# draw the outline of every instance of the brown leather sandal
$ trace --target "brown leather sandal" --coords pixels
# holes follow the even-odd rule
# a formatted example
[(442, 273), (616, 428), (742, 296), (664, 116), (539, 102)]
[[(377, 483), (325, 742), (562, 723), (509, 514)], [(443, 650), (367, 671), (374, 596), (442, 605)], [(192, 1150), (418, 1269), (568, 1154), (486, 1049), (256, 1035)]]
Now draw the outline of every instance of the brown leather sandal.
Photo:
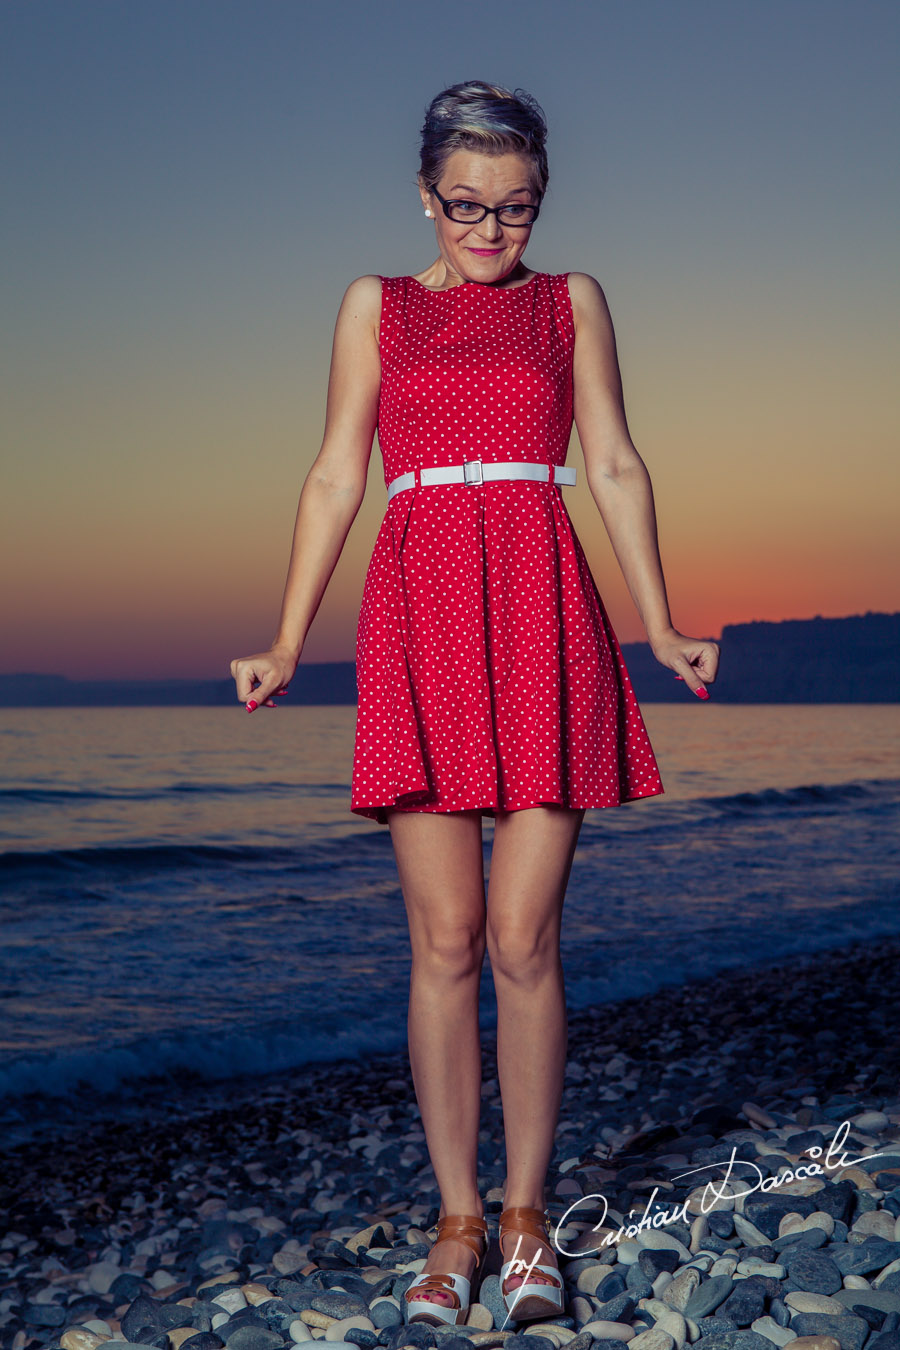
[[(529, 1261), (515, 1255), (503, 1263), (500, 1275), (501, 1291), (509, 1316), (517, 1321), (543, 1317), (558, 1316), (564, 1312), (564, 1287), (561, 1274), (557, 1266)], [(546, 1210), (523, 1206), (507, 1208), (500, 1214), (499, 1227), (500, 1241), (509, 1233), (521, 1233), (535, 1238), (552, 1253), (552, 1245), (549, 1232), (549, 1216)], [(538, 1271), (550, 1278), (553, 1283), (542, 1283), (529, 1278), (531, 1271)], [(505, 1284), (509, 1275), (521, 1275), (522, 1283), (507, 1290)], [(544, 1253), (539, 1250), (538, 1257)]]
[[(411, 1282), (404, 1295), (408, 1323), (420, 1321), (433, 1325), (444, 1324), (456, 1325), (465, 1319), (469, 1308), (471, 1282), (460, 1274), (422, 1272)], [(437, 1221), (437, 1236), (431, 1249), (444, 1239), (455, 1239), (467, 1245), (477, 1257), (473, 1279), (481, 1265), (488, 1248), (488, 1229), (484, 1218), (479, 1216), (457, 1215), (445, 1215)], [(450, 1305), (417, 1296), (422, 1293), (446, 1293), (455, 1301)]]

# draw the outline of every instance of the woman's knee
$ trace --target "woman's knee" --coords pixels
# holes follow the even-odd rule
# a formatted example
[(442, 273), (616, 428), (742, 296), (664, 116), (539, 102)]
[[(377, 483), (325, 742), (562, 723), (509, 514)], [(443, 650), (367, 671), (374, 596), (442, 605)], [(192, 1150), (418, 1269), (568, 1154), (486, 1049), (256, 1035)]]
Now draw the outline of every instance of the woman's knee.
[(550, 926), (536, 930), (518, 923), (503, 924), (488, 922), (486, 934), (486, 943), (494, 976), (517, 983), (531, 984), (560, 967), (561, 961), (558, 932)]
[(413, 945), (413, 962), (419, 972), (427, 974), (431, 978), (450, 980), (463, 980), (479, 973), (483, 964), (486, 945), (486, 938), (483, 924), (439, 922), (425, 925)]

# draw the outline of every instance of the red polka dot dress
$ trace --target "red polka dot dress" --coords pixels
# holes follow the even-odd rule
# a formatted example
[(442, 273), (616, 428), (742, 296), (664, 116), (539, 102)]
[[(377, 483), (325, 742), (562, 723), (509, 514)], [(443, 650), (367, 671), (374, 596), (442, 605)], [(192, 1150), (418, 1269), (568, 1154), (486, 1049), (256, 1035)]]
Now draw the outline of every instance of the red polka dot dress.
[(382, 376), (377, 423), (386, 484), (414, 470), (415, 484), (391, 496), (366, 573), (357, 633), (358, 702), (350, 811), (385, 824), (387, 806), (409, 811), (512, 810), (544, 805), (599, 809), (665, 791), (620, 648), (563, 500), (575, 488), (528, 479), (422, 484), (418, 470), (476, 460), (564, 465), (573, 423), (574, 326), (566, 274), (537, 274), (523, 285), (505, 288), (471, 282), (434, 292), (409, 276), (383, 277), (380, 340)]

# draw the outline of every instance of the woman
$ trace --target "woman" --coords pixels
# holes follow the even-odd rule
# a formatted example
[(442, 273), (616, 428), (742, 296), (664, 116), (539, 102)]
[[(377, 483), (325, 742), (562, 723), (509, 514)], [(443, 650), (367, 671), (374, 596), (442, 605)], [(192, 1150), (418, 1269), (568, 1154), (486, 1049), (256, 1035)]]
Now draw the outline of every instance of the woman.
[[(412, 959), (408, 1028), (413, 1080), (442, 1201), (436, 1239), (422, 1272), (406, 1290), (406, 1319), (453, 1323), (466, 1319), (472, 1279), (487, 1250), (487, 1231), (476, 1180), (481, 1064), (477, 1000), (485, 949), (490, 955), (498, 1006), (498, 1070), (503, 1104), (507, 1173), (500, 1232), (503, 1296), (515, 1321), (563, 1313), (563, 1287), (549, 1235), (545, 1188), (564, 1082), (567, 1024), (559, 938), (564, 895), (584, 811), (663, 792), (659, 771), (617, 642), (562, 498), (575, 473), (564, 465), (574, 415), (583, 450), (586, 477), (656, 658), (702, 698), (717, 672), (718, 646), (684, 636), (672, 626), (658, 549), (651, 482), (627, 429), (612, 325), (601, 286), (589, 274), (531, 272), (522, 261), (547, 186), (546, 129), (541, 109), (528, 94), (472, 80), (445, 90), (431, 102), (423, 129), (418, 192), (433, 224), (439, 258), (417, 275), (359, 277), (348, 286), (337, 318), (323, 444), (302, 488), (279, 629), (269, 651), (231, 663), (238, 695), (250, 711), (273, 706), (295, 672), (310, 625), (362, 500), (376, 423), (389, 497), (365, 581), (357, 638), (358, 710), (350, 810), (389, 825), (410, 928)], [(484, 814), (496, 818), (486, 906), (481, 822)]]

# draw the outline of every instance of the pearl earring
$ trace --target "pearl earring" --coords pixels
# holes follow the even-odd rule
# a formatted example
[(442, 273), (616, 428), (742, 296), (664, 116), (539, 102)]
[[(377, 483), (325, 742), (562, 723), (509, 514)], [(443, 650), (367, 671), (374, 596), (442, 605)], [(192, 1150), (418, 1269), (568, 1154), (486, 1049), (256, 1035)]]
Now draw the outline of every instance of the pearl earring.
[(425, 214), (427, 217), (431, 217), (432, 213), (430, 209), (426, 208), (425, 210)]

